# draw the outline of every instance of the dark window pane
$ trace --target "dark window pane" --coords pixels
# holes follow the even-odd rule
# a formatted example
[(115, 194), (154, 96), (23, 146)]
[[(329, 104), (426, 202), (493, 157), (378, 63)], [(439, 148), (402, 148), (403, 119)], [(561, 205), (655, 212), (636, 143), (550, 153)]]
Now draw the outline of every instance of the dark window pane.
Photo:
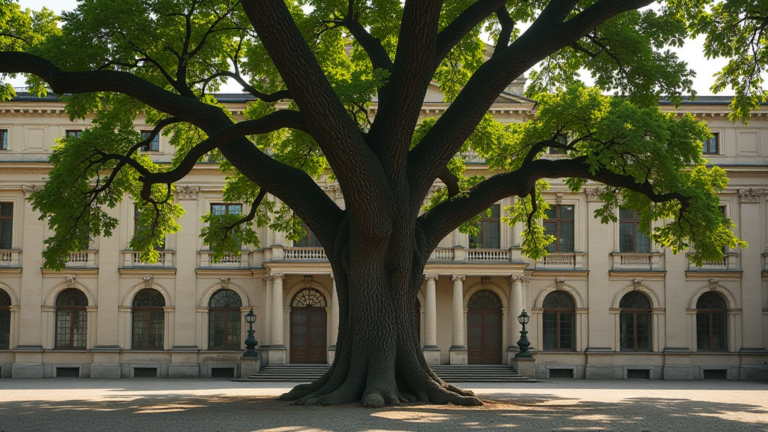
[(323, 295), (318, 291), (314, 289), (304, 289), (295, 295), (291, 303), (291, 307), (320, 307), (324, 308), (327, 307), (327, 302)]
[(559, 205), (560, 213), (560, 219), (567, 220), (572, 220), (574, 217), (574, 206), (570, 205), (561, 205), (560, 207)]
[(725, 313), (711, 313), (712, 319), (712, 345), (711, 349), (715, 351), (727, 351), (727, 314)]
[(710, 291), (701, 295), (697, 301), (696, 309), (705, 309), (726, 310), (727, 308), (725, 301), (721, 295), (715, 292)]
[[(153, 138), (148, 144), (142, 147), (142, 151), (159, 151), (159, 142), (160, 134), (156, 134)], [(151, 135), (152, 131), (142, 131), (141, 134), (142, 141), (146, 140)]]
[(133, 311), (133, 334), (132, 349), (144, 349), (148, 348), (148, 342), (147, 331), (150, 312), (146, 309), (141, 311)]
[(573, 222), (561, 222), (559, 228), (559, 236), (558, 240), (560, 252), (574, 252), (574, 233)]
[(699, 350), (709, 350), (711, 341), (710, 335), (711, 321), (711, 314), (707, 313), (697, 313), (696, 320), (696, 326), (697, 348)]
[(650, 313), (636, 313), (637, 327), (637, 333), (636, 337), (637, 343), (637, 351), (651, 351), (651, 336)]
[(635, 333), (634, 329), (635, 317), (634, 313), (620, 313), (620, 350), (635, 350)]
[(544, 309), (575, 309), (575, 303), (571, 295), (565, 292), (561, 291), (553, 291), (546, 296), (543, 302)]
[(11, 317), (10, 310), (6, 308), (0, 308), (0, 349), (10, 349), (10, 319)]
[(648, 236), (642, 232), (636, 231), (635, 236), (636, 234), (635, 241), (635, 252), (648, 253), (650, 252), (650, 240)]
[(543, 313), (543, 334), (544, 350), (554, 350), (558, 349), (557, 324), (557, 313)]
[(568, 313), (563, 312), (559, 313), (560, 323), (560, 344), (559, 349), (568, 350), (574, 349), (574, 336), (575, 324), (574, 313)]
[(6, 130), (0, 130), (0, 150), (8, 150), (8, 131)]
[(487, 290), (482, 290), (473, 294), (470, 298), (468, 302), (468, 309), (492, 309), (501, 308), (501, 303), (497, 295), (491, 291)]
[(12, 245), (13, 223), (13, 203), (0, 203), (0, 249), (11, 249)]
[(213, 294), (209, 303), (210, 308), (238, 308), (242, 306), (242, 301), (239, 295), (235, 292), (231, 290), (226, 289), (222, 289)]
[(631, 291), (623, 296), (620, 302), (619, 307), (622, 309), (651, 309), (651, 304), (648, 298), (643, 294), (639, 292), (635, 291)]
[(498, 249), (500, 246), (500, 224), (497, 220), (497, 222), (485, 222), (484, 225), (485, 236), (484, 243), (484, 248)]
[(634, 227), (632, 223), (620, 223), (620, 252), (634, 252)]

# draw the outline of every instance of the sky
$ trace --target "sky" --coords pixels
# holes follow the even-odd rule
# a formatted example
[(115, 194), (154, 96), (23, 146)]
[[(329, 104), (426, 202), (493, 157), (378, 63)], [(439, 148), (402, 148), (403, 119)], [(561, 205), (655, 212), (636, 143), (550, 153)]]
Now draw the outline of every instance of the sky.
[[(703, 53), (703, 43), (704, 39), (703, 36), (693, 40), (687, 41), (683, 48), (671, 48), (680, 58), (688, 63), (689, 67), (697, 72), (697, 76), (694, 80), (694, 88), (699, 95), (708, 95), (712, 94), (710, 88), (714, 82), (714, 74), (722, 68), (726, 62), (724, 59), (706, 59)], [(20, 0), (19, 3), (23, 8), (39, 9), (45, 6), (57, 13), (61, 13), (62, 11), (74, 9), (77, 3), (77, 0)], [(224, 87), (221, 91), (228, 92), (240, 92), (242, 88), (238, 85), (233, 83)], [(583, 75), (582, 78), (587, 84), (591, 84), (591, 78), (587, 75)], [(23, 86), (23, 80), (14, 80), (14, 85)], [(722, 94), (733, 94), (726, 91)]]

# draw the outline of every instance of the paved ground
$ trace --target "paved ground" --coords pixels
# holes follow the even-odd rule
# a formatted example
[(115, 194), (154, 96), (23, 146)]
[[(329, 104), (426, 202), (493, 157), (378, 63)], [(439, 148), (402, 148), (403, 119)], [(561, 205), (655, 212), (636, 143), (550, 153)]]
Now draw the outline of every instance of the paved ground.
[(222, 380), (130, 379), (118, 380), (64, 379), (25, 380), (1, 379), (0, 384), (0, 432), (41, 430), (45, 431), (244, 431), (413, 431), (494, 430), (508, 428), (529, 431), (602, 430), (659, 431), (768, 431), (768, 383), (712, 381), (605, 381), (559, 380), (538, 383), (492, 384), (466, 383), (463, 387), (472, 389), (486, 402), (486, 406), (474, 408), (416, 405), (373, 410), (351, 405), (336, 407), (300, 407), (274, 400), (275, 396), (289, 389), (293, 385), (278, 383), (238, 383)]

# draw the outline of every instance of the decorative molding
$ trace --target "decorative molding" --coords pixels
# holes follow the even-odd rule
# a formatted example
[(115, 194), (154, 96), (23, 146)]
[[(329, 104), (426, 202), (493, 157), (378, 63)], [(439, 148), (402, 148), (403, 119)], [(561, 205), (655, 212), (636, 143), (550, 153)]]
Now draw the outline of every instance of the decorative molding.
[(633, 282), (633, 288), (635, 291), (639, 290), (639, 288), (642, 283), (642, 279), (638, 278), (634, 279), (633, 278), (632, 284)]
[(563, 193), (557, 193), (556, 196), (556, 203), (559, 205), (561, 205), (563, 200)]
[(75, 284), (77, 277), (74, 275), (66, 275), (65, 278), (67, 282), (67, 286), (71, 288), (75, 286)]
[(585, 192), (587, 196), (588, 201), (593, 202), (597, 202), (601, 201), (600, 196), (600, 194), (606, 193), (606, 189), (603, 187), (596, 187), (594, 188), (585, 188)]
[(21, 188), (26, 197), (35, 192), (41, 191), (44, 187), (41, 185), (22, 185)]
[(556, 290), (557, 289), (558, 291), (562, 291), (564, 288), (565, 281), (566, 279), (562, 277), (559, 277), (555, 279)]
[(425, 280), (428, 280), (433, 279), (436, 281), (438, 278), (438, 274), (425, 274), (424, 276)]
[(151, 275), (146, 275), (148, 276), (143, 276), (144, 286), (146, 288), (151, 288), (153, 283), (153, 276)]
[(337, 183), (326, 184), (325, 186), (322, 186), (322, 189), (330, 192), (334, 192), (335, 198), (342, 198), (344, 197), (343, 192), (341, 188), (339, 183), (335, 182)]
[(198, 199), (198, 195), (200, 191), (200, 187), (194, 186), (182, 185), (184, 186), (176, 186), (176, 194), (179, 200), (194, 200)]
[(466, 275), (459, 275), (453, 274), (451, 277), (451, 281), (461, 280), (463, 283), (466, 279)]
[(286, 274), (278, 273), (271, 273), (265, 276), (271, 280), (280, 279), (280, 280), (284, 279), (285, 275)]
[(738, 194), (740, 198), (740, 203), (758, 203), (763, 193), (763, 189), (756, 189), (750, 188), (748, 189), (739, 189)]
[(304, 276), (304, 282), (305, 288), (310, 288), (312, 284), (313, 280), (313, 277), (310, 275), (306, 275), (308, 276)]
[(224, 288), (228, 288), (229, 286), (230, 278), (228, 277), (220, 277), (221, 285)]
[(709, 287), (711, 291), (715, 291), (718, 288), (720, 280), (716, 278), (711, 278), (713, 279), (709, 279)]

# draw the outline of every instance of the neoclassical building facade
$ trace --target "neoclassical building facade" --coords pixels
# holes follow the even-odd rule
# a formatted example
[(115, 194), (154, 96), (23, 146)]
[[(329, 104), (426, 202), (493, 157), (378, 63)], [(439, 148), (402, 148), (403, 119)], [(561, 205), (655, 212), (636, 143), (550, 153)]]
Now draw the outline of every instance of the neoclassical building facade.
[[(414, 307), (425, 356), (431, 364), (510, 364), (521, 329), (517, 317), (524, 309), (530, 313), (529, 333), (537, 378), (768, 379), (768, 265), (766, 261), (768, 238), (768, 106), (755, 111), (747, 125), (728, 122), (728, 98), (704, 97), (678, 106), (661, 105), (667, 111), (694, 114), (709, 124), (714, 137), (703, 146), (710, 162), (726, 168), (732, 182), (720, 197), (724, 213), (735, 221), (737, 234), (751, 245), (747, 250), (725, 250), (722, 259), (696, 267), (686, 259), (654, 244), (636, 230), (638, 215), (620, 210), (618, 222), (604, 225), (590, 215), (599, 207), (598, 184), (589, 183), (580, 193), (573, 193), (558, 181), (544, 195), (553, 206), (545, 227), (558, 237), (548, 257), (535, 261), (520, 255), (521, 227), (501, 223), (503, 208), (515, 198), (502, 199), (482, 221), (480, 236), (470, 237), (457, 231), (446, 237), (432, 254)], [(176, 198), (185, 210), (180, 233), (168, 236), (158, 264), (143, 264), (128, 245), (135, 227), (134, 203), (127, 199), (109, 212), (122, 222), (112, 237), (93, 238), (88, 250), (70, 254), (65, 271), (43, 269), (41, 254), (49, 230), (26, 198), (43, 185), (50, 166), (47, 159), (56, 139), (85, 129), (89, 120), (70, 122), (56, 97), (37, 98), (21, 93), (15, 100), (0, 105), (0, 378), (76, 376), (97, 378), (237, 376), (247, 328), (244, 317), (252, 309), (257, 316), (255, 332), (266, 364), (330, 363), (333, 359), (339, 313), (332, 272), (321, 248), (310, 234), (298, 243), (265, 228), (259, 232), (264, 248), (243, 247), (242, 254), (215, 263), (199, 236), (202, 215), (208, 212), (247, 213), (247, 204), (223, 202), (224, 178), (215, 164), (200, 163), (178, 186)], [(533, 114), (534, 103), (520, 96), (523, 81), (515, 81), (491, 109), (499, 122), (522, 122)], [(163, 136), (144, 150), (157, 162), (170, 161), (174, 150)], [(436, 86), (428, 92), (422, 116), (437, 116), (447, 107)], [(243, 94), (218, 95), (235, 118), (241, 118), (249, 98)], [(321, 185), (342, 208), (345, 200), (338, 185), (324, 178)], [(468, 174), (489, 174), (482, 160), (468, 153)], [(137, 130), (150, 129), (137, 120)]]

